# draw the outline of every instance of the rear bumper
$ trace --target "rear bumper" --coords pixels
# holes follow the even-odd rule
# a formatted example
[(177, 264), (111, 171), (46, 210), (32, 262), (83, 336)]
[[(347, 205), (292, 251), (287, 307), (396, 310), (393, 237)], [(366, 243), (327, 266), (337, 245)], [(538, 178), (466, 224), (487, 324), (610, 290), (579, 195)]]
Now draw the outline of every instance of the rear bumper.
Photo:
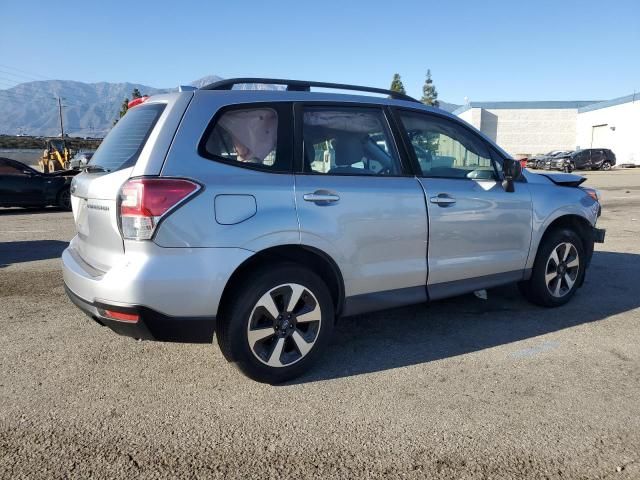
[[(97, 270), (83, 260), (74, 239), (62, 254), (63, 278), (71, 300), (89, 316), (108, 326), (118, 333), (135, 337), (171, 341), (206, 341), (211, 338), (220, 300), (227, 282), (233, 273), (253, 252), (235, 248), (162, 248), (152, 242), (141, 242), (127, 246), (126, 251), (107, 272)], [(139, 322), (131, 323), (110, 319), (104, 314), (104, 310), (139, 314)]]
[[(137, 306), (130, 306), (126, 307), (92, 303), (83, 299), (74, 293), (65, 284), (65, 290), (70, 300), (87, 315), (101, 325), (106, 326), (118, 334), (139, 339), (174, 342), (201, 343), (212, 343), (215, 327), (215, 317), (173, 317), (161, 314), (147, 307)], [(121, 321), (110, 318), (106, 315), (106, 310), (113, 310), (118, 312), (138, 315), (138, 321)]]

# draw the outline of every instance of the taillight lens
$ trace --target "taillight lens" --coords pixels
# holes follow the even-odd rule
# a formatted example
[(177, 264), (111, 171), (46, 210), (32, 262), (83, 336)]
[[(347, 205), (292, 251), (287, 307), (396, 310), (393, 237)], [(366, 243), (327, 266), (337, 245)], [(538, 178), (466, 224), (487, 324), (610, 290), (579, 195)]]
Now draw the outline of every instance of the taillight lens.
[(598, 190), (592, 188), (586, 187), (581, 187), (584, 192), (594, 200), (599, 203), (600, 195), (598, 191)]
[(168, 178), (138, 178), (127, 181), (121, 188), (119, 196), (119, 205), (120, 225), (123, 238), (135, 240), (146, 240), (151, 239), (160, 220), (179, 204), (198, 191), (200, 186), (196, 183), (189, 180)]

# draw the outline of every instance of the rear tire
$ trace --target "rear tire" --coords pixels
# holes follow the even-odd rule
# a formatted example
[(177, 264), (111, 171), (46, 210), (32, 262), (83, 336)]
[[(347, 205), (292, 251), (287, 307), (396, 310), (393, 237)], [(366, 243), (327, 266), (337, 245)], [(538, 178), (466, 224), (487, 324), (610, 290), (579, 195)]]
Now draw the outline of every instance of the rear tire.
[(335, 316), (332, 298), (326, 285), (316, 273), (304, 267), (291, 263), (286, 263), (273, 267), (260, 269), (238, 284), (238, 288), (229, 303), (223, 307), (217, 323), (217, 339), (223, 354), (228, 361), (233, 362), (247, 376), (257, 381), (274, 384), (293, 379), (308, 370), (325, 348), (332, 334)]
[(583, 244), (579, 236), (572, 230), (564, 228), (551, 230), (543, 239), (538, 250), (531, 277), (528, 281), (520, 282), (519, 287), (522, 294), (531, 302), (538, 305), (548, 307), (555, 307), (563, 305), (569, 301), (581, 284), (585, 273), (585, 266), (586, 258)]
[(69, 188), (65, 188), (58, 194), (57, 201), (57, 206), (62, 209), (67, 211), (71, 210), (71, 197)]

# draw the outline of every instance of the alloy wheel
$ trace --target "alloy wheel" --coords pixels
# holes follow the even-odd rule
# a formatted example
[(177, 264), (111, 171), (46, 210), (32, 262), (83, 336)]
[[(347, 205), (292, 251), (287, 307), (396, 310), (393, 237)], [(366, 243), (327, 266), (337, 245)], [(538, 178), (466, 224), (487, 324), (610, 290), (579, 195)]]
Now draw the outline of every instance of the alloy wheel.
[(551, 295), (557, 298), (563, 297), (569, 293), (574, 285), (578, 277), (580, 262), (578, 252), (575, 246), (571, 243), (567, 242), (563, 242), (556, 246), (552, 251), (547, 261), (545, 271), (545, 281), (547, 288)]
[(261, 362), (271, 367), (287, 367), (301, 360), (311, 351), (318, 338), (321, 326), (321, 310), (319, 302), (315, 296), (307, 287), (294, 283), (287, 283), (273, 288), (264, 294), (255, 305), (250, 315), (247, 328), (247, 337), (250, 349), (255, 357)]

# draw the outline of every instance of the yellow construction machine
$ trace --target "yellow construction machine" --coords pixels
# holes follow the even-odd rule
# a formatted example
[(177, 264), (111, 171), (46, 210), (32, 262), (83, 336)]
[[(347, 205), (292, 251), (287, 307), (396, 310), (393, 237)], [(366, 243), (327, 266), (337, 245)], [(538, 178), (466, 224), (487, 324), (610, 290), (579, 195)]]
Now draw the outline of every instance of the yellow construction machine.
[(65, 140), (60, 138), (48, 139), (45, 144), (45, 149), (42, 156), (39, 161), (39, 165), (42, 171), (46, 173), (51, 173), (60, 170), (65, 170), (69, 169), (69, 162), (72, 157), (72, 153)]

